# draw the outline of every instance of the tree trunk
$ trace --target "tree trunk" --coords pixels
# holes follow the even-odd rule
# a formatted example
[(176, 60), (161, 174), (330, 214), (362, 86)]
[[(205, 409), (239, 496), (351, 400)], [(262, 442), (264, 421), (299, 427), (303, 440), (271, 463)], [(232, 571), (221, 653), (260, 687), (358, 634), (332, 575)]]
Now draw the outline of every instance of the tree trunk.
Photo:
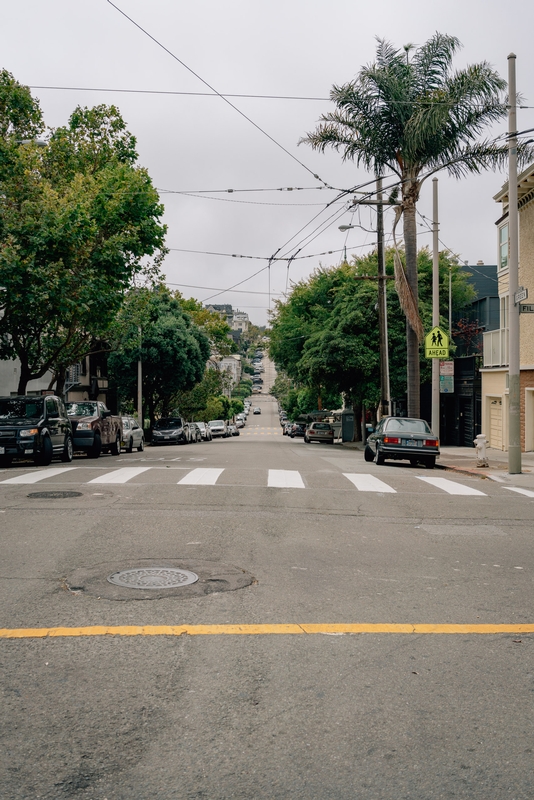
[(22, 362), (21, 364), (19, 381), (17, 391), (17, 395), (26, 395), (27, 384), (33, 377), (30, 369), (26, 363)]
[[(408, 417), (420, 418), (420, 372), (419, 343), (417, 335), (407, 321), (406, 325), (407, 337), (407, 411)], [(404, 236), (406, 263), (406, 276), (416, 302), (418, 302), (417, 246), (416, 221), (416, 215), (415, 200), (410, 197), (405, 204), (403, 216)]]

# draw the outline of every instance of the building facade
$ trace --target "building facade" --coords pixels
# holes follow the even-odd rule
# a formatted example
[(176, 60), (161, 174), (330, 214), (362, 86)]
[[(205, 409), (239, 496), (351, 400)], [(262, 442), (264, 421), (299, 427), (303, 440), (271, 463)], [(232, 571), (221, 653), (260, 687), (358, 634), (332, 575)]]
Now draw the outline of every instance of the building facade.
[[(508, 450), (508, 413), (509, 375), (508, 371), (509, 313), (510, 304), (514, 299), (509, 297), (508, 270), (509, 248), (508, 213), (508, 182), (494, 198), (502, 206), (502, 215), (497, 221), (499, 314), (500, 322), (497, 330), (484, 334), (482, 380), (482, 432), (486, 434), (490, 446), (502, 450)], [(522, 313), (520, 317), (520, 385), (521, 447), (524, 452), (534, 450), (534, 314)], [(534, 163), (518, 177), (519, 243), (519, 285), (528, 290), (529, 302), (534, 301)]]

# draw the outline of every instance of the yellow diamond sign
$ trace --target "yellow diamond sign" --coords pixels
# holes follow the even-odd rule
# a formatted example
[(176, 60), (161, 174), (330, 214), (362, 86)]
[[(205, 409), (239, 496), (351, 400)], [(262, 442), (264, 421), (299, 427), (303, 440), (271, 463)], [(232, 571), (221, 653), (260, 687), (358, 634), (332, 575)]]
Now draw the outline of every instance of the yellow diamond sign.
[(447, 333), (437, 325), (425, 336), (425, 358), (432, 358), (449, 359), (449, 337)]

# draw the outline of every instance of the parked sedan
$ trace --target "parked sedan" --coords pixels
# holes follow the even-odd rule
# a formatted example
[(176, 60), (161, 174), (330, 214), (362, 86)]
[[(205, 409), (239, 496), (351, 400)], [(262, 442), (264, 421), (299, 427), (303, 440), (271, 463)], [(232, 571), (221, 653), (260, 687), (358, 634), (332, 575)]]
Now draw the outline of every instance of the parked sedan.
[(143, 430), (140, 427), (136, 419), (128, 416), (122, 416), (122, 430), (123, 432), (121, 446), (130, 454), (135, 446), (139, 452), (143, 452), (145, 443)]
[(306, 433), (306, 425), (302, 423), (293, 423), (290, 427), (288, 433), (291, 438), (300, 437), (305, 437)]
[(203, 441), (212, 441), (212, 436), (211, 431), (209, 427), (210, 426), (203, 422), (197, 422), (195, 423), (200, 432)]
[(186, 434), (188, 443), (196, 443), (202, 441), (202, 437), (200, 429), (195, 422), (185, 423), (184, 427)]
[(224, 438), (228, 438), (230, 435), (227, 428), (226, 422), (223, 420), (212, 420), (208, 422), (208, 423), (213, 438), (220, 437)]
[(256, 415), (261, 415), (261, 408), (259, 407), (255, 407), (253, 411), (253, 414)]
[(163, 444), (170, 444), (187, 443), (189, 439), (188, 435), (188, 431), (182, 418), (178, 417), (167, 417), (157, 420), (153, 427), (152, 438), (151, 442), (152, 446)]
[(306, 429), (304, 437), (305, 443), (318, 442), (325, 442), (333, 443), (334, 439), (334, 427), (328, 423), (322, 422), (312, 422)]
[(422, 464), (430, 469), (434, 468), (436, 459), (439, 454), (439, 441), (435, 436), (425, 420), (413, 418), (384, 417), (378, 424), (375, 430), (369, 435), (364, 454), (365, 460), (369, 462), (375, 460), (378, 465), (383, 464), (385, 459), (404, 460), (409, 460), (412, 466)]
[(228, 424), (228, 431), (231, 436), (239, 436), (240, 432), (236, 425), (232, 424)]

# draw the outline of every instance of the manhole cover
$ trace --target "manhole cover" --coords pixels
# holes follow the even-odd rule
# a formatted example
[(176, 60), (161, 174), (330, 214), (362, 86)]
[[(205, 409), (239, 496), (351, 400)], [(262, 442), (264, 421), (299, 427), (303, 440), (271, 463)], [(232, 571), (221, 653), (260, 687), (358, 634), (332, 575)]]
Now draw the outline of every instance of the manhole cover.
[(40, 492), (34, 492), (27, 495), (28, 498), (34, 498), (57, 499), (72, 498), (82, 496), (82, 492), (72, 491), (44, 491)]
[(106, 579), (111, 583), (120, 586), (135, 589), (158, 589), (173, 588), (190, 585), (198, 581), (200, 577), (193, 572), (187, 570), (168, 567), (149, 567), (119, 571), (112, 574)]

